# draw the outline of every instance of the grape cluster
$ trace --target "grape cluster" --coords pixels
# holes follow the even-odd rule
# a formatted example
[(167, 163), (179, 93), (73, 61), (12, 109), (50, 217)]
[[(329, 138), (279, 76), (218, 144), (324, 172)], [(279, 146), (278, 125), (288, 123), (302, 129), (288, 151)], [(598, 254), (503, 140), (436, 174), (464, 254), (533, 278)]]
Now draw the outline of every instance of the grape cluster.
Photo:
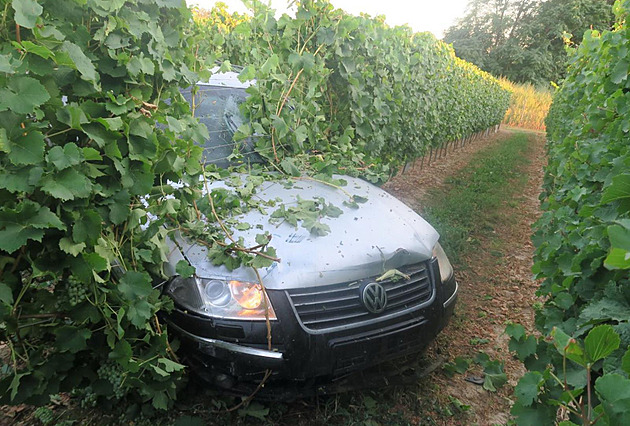
[(87, 298), (87, 289), (85, 284), (79, 281), (75, 278), (71, 276), (67, 281), (67, 289), (70, 305), (74, 307), (83, 301)]
[(91, 387), (88, 387), (85, 393), (81, 396), (80, 406), (85, 409), (86, 408), (94, 408), (97, 404), (97, 400), (98, 398), (96, 394), (92, 391)]
[(112, 384), (114, 393), (113, 394), (116, 399), (120, 399), (124, 397), (125, 392), (122, 386), (123, 382), (123, 371), (117, 364), (110, 362), (104, 364), (99, 368), (97, 372), (99, 377), (108, 381)]
[(37, 408), (33, 414), (35, 418), (37, 418), (42, 424), (46, 425), (52, 423), (54, 419), (54, 414), (53, 412), (50, 408), (42, 406)]

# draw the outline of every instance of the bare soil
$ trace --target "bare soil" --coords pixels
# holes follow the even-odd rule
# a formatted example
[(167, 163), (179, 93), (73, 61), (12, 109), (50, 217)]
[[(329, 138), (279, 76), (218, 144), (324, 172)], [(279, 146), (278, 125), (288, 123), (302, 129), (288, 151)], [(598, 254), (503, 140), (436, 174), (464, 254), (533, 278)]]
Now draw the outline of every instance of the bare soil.
[[(441, 418), (438, 423), (451, 425), (483, 425), (504, 424), (508, 423), (513, 388), (524, 371), (522, 364), (511, 356), (508, 349), (509, 338), (503, 332), (508, 322), (518, 322), (531, 332), (534, 328), (534, 305), (538, 300), (535, 295), (537, 284), (532, 278), (531, 268), (534, 249), (530, 239), (532, 225), (540, 215), (538, 196), (541, 190), (544, 162), (544, 134), (531, 132), (530, 136), (531, 148), (528, 153), (529, 161), (524, 171), (528, 175), (524, 192), (505, 202), (496, 216), (502, 219), (495, 222), (492, 231), (472, 236), (479, 242), (476, 249), (463, 254), (461, 263), (456, 269), (456, 277), (460, 287), (456, 312), (451, 322), (428, 351), (428, 355), (440, 353), (452, 361), (456, 357), (473, 358), (481, 350), (491, 357), (504, 362), (509, 382), (495, 393), (488, 392), (479, 385), (464, 380), (471, 375), (483, 375), (481, 370), (472, 368), (464, 375), (457, 374), (450, 378), (438, 371), (429, 378), (440, 402), (447, 404), (454, 398), (471, 408), (462, 414)], [(490, 145), (500, 143), (508, 137), (513, 130), (502, 130), (497, 133), (469, 144), (452, 152), (431, 165), (420, 168), (419, 164), (387, 183), (386, 189), (415, 209), (421, 211), (423, 199), (429, 190), (442, 187), (446, 178), (467, 165), (474, 153)]]

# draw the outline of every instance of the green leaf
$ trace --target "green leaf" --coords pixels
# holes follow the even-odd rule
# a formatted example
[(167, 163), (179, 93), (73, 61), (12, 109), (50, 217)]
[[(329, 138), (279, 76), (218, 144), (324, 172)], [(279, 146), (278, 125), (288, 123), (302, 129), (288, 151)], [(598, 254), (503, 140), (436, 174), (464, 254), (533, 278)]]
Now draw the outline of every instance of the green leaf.
[(185, 366), (179, 363), (173, 361), (167, 358), (162, 357), (158, 359), (158, 364), (161, 365), (164, 370), (169, 373), (185, 370)]
[(577, 341), (573, 338), (569, 336), (560, 329), (556, 327), (554, 327), (551, 333), (554, 343), (554, 345), (560, 354), (577, 363), (582, 366), (586, 366), (587, 361), (583, 350)]
[(182, 0), (156, 0), (156, 4), (160, 7), (173, 8), (178, 9), (176, 8), (181, 8), (183, 3)]
[[(271, 266), (273, 263), (273, 261), (262, 256), (256, 255), (252, 261), (250, 266), (257, 268), (265, 268)], [(268, 247), (266, 251), (261, 251), (261, 253), (265, 254), (271, 257), (276, 257), (277, 255), (275, 249), (272, 247)]]
[[(103, 125), (98, 122), (91, 122), (93, 123), (84, 124), (82, 127), (83, 131), (98, 144), (100, 148), (107, 146), (110, 142), (115, 141), (119, 138), (120, 134), (118, 132), (108, 131)], [(118, 149), (117, 145), (115, 149)]]
[(295, 161), (290, 158), (286, 158), (281, 161), (280, 165), (284, 172), (291, 176), (296, 177), (300, 177), (301, 173), (297, 166), (295, 165)]
[(303, 221), (302, 226), (308, 230), (312, 234), (318, 236), (324, 236), (330, 233), (330, 227), (326, 224), (322, 223), (318, 221), (312, 221), (307, 219)]
[(520, 379), (514, 390), (514, 394), (516, 395), (520, 403), (524, 406), (531, 406), (536, 400), (544, 381), (542, 374), (536, 371), (529, 371)]
[(31, 53), (41, 57), (41, 58), (48, 59), (54, 56), (53, 52), (45, 46), (36, 44), (30, 41), (22, 41), (22, 44), (14, 43), (14, 47), (15, 46), (27, 52), (27, 53)]
[(9, 140), (8, 145), (9, 152), (8, 156), (11, 162), (16, 165), (32, 165), (37, 164), (43, 161), (44, 157), (45, 144), (44, 137), (39, 131), (31, 131), (25, 135), (18, 137), (15, 141)]
[(75, 104), (71, 104), (57, 110), (56, 115), (59, 121), (69, 126), (74, 129), (81, 129), (81, 126), (89, 121), (83, 109)]
[(110, 220), (115, 224), (120, 224), (126, 220), (130, 213), (130, 204), (131, 200), (128, 192), (123, 190), (119, 192), (112, 197), (112, 202), (109, 206), (110, 210)]
[(63, 201), (72, 200), (76, 198), (85, 198), (90, 197), (93, 185), (91, 181), (83, 174), (74, 168), (69, 168), (44, 177), (42, 181), (42, 190), (46, 193), (54, 197)]
[(153, 290), (150, 276), (146, 273), (134, 271), (127, 271), (118, 284), (118, 290), (126, 301), (135, 301), (143, 299), (149, 296)]
[(11, 192), (31, 192), (39, 182), (43, 173), (43, 168), (27, 166), (28, 167), (21, 167), (15, 168), (11, 167), (7, 167), (3, 170), (0, 170), (0, 188), (4, 188)]
[(109, 269), (109, 263), (106, 258), (101, 257), (98, 253), (83, 253), (83, 257), (87, 263), (92, 269), (93, 271), (97, 272), (101, 272)]
[(157, 140), (154, 134), (148, 137), (135, 136), (130, 134), (128, 138), (129, 146), (129, 159), (135, 160), (150, 161), (155, 155), (157, 151)]
[(62, 50), (67, 53), (76, 68), (85, 80), (96, 82), (98, 79), (98, 75), (92, 61), (88, 58), (80, 47), (73, 43), (67, 40), (62, 43)]
[(69, 238), (65, 237), (60, 239), (59, 244), (60, 249), (65, 252), (71, 255), (76, 257), (80, 253), (86, 248), (86, 244), (82, 242), (83, 243), (75, 243)]
[(617, 374), (606, 374), (595, 381), (595, 389), (600, 399), (605, 412), (609, 419), (611, 425), (625, 425), (630, 424), (630, 379)]
[(194, 275), (196, 270), (195, 269), (192, 265), (190, 265), (188, 261), (184, 260), (180, 260), (176, 265), (176, 273), (184, 278), (188, 278)]
[(177, 418), (173, 424), (173, 426), (204, 426), (207, 424), (205, 420), (204, 419), (200, 417), (195, 417), (189, 416), (185, 415), (187, 416), (182, 416)]
[(260, 69), (260, 71), (264, 74), (268, 74), (273, 71), (278, 67), (279, 63), (279, 56), (276, 54), (272, 54), (263, 64)]
[(87, 349), (87, 341), (92, 335), (91, 331), (87, 329), (68, 325), (59, 327), (54, 330), (54, 334), (56, 335), (56, 346), (61, 353), (67, 351), (74, 353)]
[(463, 374), (467, 371), (471, 364), (471, 360), (460, 357), (456, 357), (453, 363), (445, 363), (443, 366), (443, 370), (447, 376), (451, 377), (455, 374)]
[(34, 28), (38, 18), (41, 14), (43, 10), (42, 6), (38, 4), (36, 0), (12, 0), (12, 6), (15, 11), (14, 19), (17, 24), (23, 27), (31, 29)]
[(131, 195), (143, 195), (149, 193), (149, 192), (153, 186), (153, 179), (154, 177), (151, 171), (149, 163), (138, 162), (134, 161), (129, 166), (121, 180), (124, 188), (128, 189)]
[(0, 128), (0, 152), (4, 152), (6, 153), (10, 152), (9, 140), (7, 134), (6, 129), (2, 128)]
[(528, 357), (536, 353), (537, 343), (537, 339), (532, 335), (524, 337), (520, 340), (510, 339), (509, 344), (509, 350), (516, 353), (519, 360), (524, 361)]
[(57, 170), (62, 170), (79, 164), (82, 160), (81, 152), (75, 143), (71, 142), (62, 147), (60, 146), (55, 146), (49, 150), (47, 157), (48, 161), (54, 165)]
[(244, 82), (255, 79), (256, 75), (256, 70), (254, 66), (252, 65), (247, 65), (249, 66), (244, 67), (242, 71), (239, 73), (238, 77), (239, 81)]
[(588, 334), (584, 341), (584, 349), (591, 362), (593, 363), (608, 356), (614, 351), (619, 348), (620, 342), (620, 338), (610, 325), (599, 325), (601, 326), (594, 327)]
[(98, 161), (102, 160), (102, 158), (99, 151), (93, 148), (89, 147), (85, 147), (83, 148), (82, 149), (82, 154), (85, 160), (88, 161)]
[(120, 130), (123, 126), (123, 120), (119, 117), (113, 117), (111, 118), (99, 118), (95, 120), (102, 124), (103, 124), (107, 130), (116, 131)]
[(322, 209), (321, 214), (324, 216), (335, 218), (339, 217), (344, 212), (339, 208), (337, 207), (332, 204), (326, 204)]
[(108, 358), (117, 362), (124, 367), (128, 367), (129, 361), (133, 355), (133, 351), (131, 345), (126, 340), (122, 340), (117, 342), (113, 350), (109, 353)]
[(245, 231), (251, 229), (251, 225), (249, 223), (245, 222), (239, 222), (239, 223), (235, 225), (235, 229), (242, 231)]
[(609, 269), (626, 269), (630, 268), (630, 229), (624, 226), (616, 225), (612, 225), (607, 228), (607, 230), (611, 245), (611, 250), (604, 262), (604, 265)]
[(0, 282), (0, 302), (1, 302), (8, 305), (12, 305), (14, 300), (11, 288), (7, 285), (4, 283)]
[(270, 241), (272, 236), (267, 233), (264, 234), (257, 234), (255, 238), (256, 243), (260, 245), (267, 245)]
[(517, 341), (520, 341), (526, 334), (525, 328), (520, 324), (515, 323), (511, 323), (506, 326), (505, 331), (506, 334)]
[(261, 403), (254, 402), (238, 410), (239, 417), (244, 417), (248, 416), (259, 420), (265, 422), (267, 417), (269, 413), (269, 408), (265, 408)]
[(623, 174), (612, 177), (612, 183), (605, 189), (601, 199), (601, 203), (604, 204), (617, 200), (630, 197), (630, 174)]
[(11, 393), (10, 395), (11, 401), (13, 401), (17, 395), (19, 391), (21, 377), (28, 376), (30, 375), (27, 373), (22, 373), (20, 374), (15, 374), (9, 386), (10, 391), (11, 389)]
[(499, 388), (503, 386), (507, 381), (507, 376), (503, 370), (503, 363), (497, 360), (487, 362), (484, 368), (484, 372), (485, 376), (483, 386), (483, 388), (489, 391), (495, 392)]
[(46, 89), (39, 81), (34, 78), (26, 76), (20, 76), (10, 79), (6, 89), (0, 89), (0, 111), (9, 109), (19, 114), (33, 113), (34, 109), (50, 99), (50, 95)]
[(619, 84), (623, 81), (627, 79), (628, 75), (629, 63), (625, 59), (621, 59), (615, 66), (612, 71), (611, 76), (611, 81), (615, 84)]
[(616, 248), (612, 247), (610, 251), (604, 262), (605, 267), (611, 270), (620, 269), (630, 269), (630, 253), (624, 249)]
[(20, 203), (16, 209), (6, 208), (0, 212), (0, 250), (12, 253), (30, 240), (40, 241), (44, 235), (44, 231), (51, 228), (60, 229), (65, 229), (64, 225), (55, 214), (51, 212), (49, 208), (27, 200)]
[(308, 130), (306, 126), (302, 125), (301, 125), (296, 129), (295, 130), (295, 135), (296, 141), (301, 147), (303, 143), (307, 138), (308, 136)]
[(623, 357), (622, 358), (622, 364), (621, 366), (623, 370), (624, 371), (628, 374), (630, 374), (630, 347), (625, 353)]
[(95, 244), (101, 235), (102, 223), (102, 218), (98, 212), (90, 209), (91, 210), (84, 210), (79, 218), (74, 223), (72, 230), (72, 236), (74, 241), (78, 243), (84, 242), (91, 244)]
[(555, 425), (557, 408), (553, 406), (541, 404), (538, 404), (531, 407), (525, 406), (518, 401), (512, 406), (511, 414), (516, 417), (516, 424), (520, 426), (547, 425)]
[(13, 73), (12, 59), (10, 55), (6, 55), (0, 54), (0, 72), (9, 74)]
[(153, 396), (152, 401), (152, 405), (157, 409), (162, 410), (166, 410), (168, 407), (168, 398), (165, 392), (158, 392)]

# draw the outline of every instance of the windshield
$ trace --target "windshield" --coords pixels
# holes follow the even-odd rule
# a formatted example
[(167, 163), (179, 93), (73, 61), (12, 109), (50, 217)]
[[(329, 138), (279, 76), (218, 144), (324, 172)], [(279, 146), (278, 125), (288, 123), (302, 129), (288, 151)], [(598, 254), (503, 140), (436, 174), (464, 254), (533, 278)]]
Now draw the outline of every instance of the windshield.
[[(248, 138), (238, 142), (233, 142), (233, 137), (237, 129), (247, 121), (239, 109), (239, 105), (244, 102), (248, 95), (243, 88), (238, 88), (218, 86), (199, 85), (195, 95), (194, 114), (208, 129), (209, 137), (203, 145), (203, 160), (206, 164), (211, 163), (223, 168), (243, 161), (235, 161), (233, 154), (237, 152), (243, 156), (241, 160), (248, 162), (262, 162), (261, 157), (255, 153), (253, 138)], [(186, 89), (182, 94), (192, 107), (192, 94), (190, 89)]]

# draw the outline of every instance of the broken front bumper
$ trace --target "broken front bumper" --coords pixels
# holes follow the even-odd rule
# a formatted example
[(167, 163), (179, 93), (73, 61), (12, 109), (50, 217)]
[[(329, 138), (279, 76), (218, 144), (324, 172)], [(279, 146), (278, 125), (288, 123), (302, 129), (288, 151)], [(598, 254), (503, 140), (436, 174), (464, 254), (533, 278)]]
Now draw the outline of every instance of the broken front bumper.
[(223, 387), (233, 387), (238, 381), (253, 382), (263, 378), (267, 370), (272, 371), (272, 379), (283, 379), (301, 382), (313, 381), (324, 382), (382, 362), (422, 351), (446, 325), (453, 312), (457, 295), (457, 283), (453, 277), (440, 284), (437, 262), (427, 262), (427, 273), (431, 293), (418, 304), (411, 307), (404, 305), (383, 314), (367, 314), (365, 319), (346, 327), (340, 326), (318, 328), (311, 324), (305, 324), (305, 316), (298, 311), (296, 297), (288, 291), (267, 291), (279, 320), (271, 322), (271, 350), (267, 342), (268, 329), (265, 321), (250, 321), (228, 320), (205, 317), (177, 308), (168, 315), (169, 330), (181, 338), (182, 348), (180, 352), (195, 372), (207, 380)]

